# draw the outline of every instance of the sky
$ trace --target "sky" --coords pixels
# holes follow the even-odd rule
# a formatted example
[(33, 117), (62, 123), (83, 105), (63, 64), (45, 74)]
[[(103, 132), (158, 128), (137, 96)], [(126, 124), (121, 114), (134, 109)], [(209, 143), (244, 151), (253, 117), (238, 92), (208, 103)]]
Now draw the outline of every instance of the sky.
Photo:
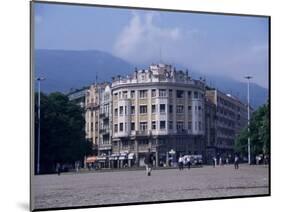
[(76, 5), (64, 5), (35, 3), (34, 10), (35, 49), (85, 50), (98, 50), (110, 53), (129, 62), (134, 65), (155, 63), (160, 61), (171, 64), (178, 64), (199, 72), (203, 74), (224, 75), (239, 81), (245, 81), (244, 76), (249, 75), (253, 76), (253, 82), (268, 89), (268, 53), (269, 49), (268, 42), (268, 17), (232, 16), (196, 13), (141, 10), (84, 6)]

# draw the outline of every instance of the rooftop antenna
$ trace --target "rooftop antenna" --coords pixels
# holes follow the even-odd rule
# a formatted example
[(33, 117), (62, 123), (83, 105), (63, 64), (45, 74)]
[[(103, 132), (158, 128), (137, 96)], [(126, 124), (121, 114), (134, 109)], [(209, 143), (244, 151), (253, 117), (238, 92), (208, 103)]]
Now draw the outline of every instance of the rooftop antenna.
[(160, 53), (159, 51), (160, 55), (160, 63), (164, 63), (162, 61), (162, 46), (160, 44)]
[(98, 82), (98, 73), (96, 71), (95, 82), (96, 86)]

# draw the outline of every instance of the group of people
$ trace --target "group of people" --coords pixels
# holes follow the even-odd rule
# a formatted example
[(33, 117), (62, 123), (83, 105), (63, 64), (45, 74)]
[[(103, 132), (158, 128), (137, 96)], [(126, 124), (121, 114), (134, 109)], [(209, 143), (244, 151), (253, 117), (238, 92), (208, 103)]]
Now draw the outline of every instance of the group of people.
[[(239, 169), (239, 156), (237, 155), (235, 155), (234, 160), (234, 167), (235, 169)], [(216, 167), (218, 165), (217, 160), (218, 159), (214, 156), (212, 159), (212, 163), (213, 167)], [(221, 166), (223, 165), (223, 161), (221, 156), (219, 159), (219, 165)], [(225, 164), (228, 165), (229, 163), (229, 158), (226, 158), (225, 160)]]
[(179, 170), (183, 170), (185, 166), (186, 167), (189, 169), (190, 169), (191, 165), (191, 161), (190, 157), (183, 157), (181, 154), (178, 160), (178, 164)]

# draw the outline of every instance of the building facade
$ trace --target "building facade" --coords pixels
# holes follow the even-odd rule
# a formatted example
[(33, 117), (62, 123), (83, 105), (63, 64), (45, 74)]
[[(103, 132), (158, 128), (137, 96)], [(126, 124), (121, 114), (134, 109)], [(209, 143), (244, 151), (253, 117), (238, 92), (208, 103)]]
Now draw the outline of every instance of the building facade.
[(215, 125), (216, 133), (215, 140), (213, 148), (213, 152), (218, 155), (225, 157), (233, 156), (234, 152), (235, 139), (243, 128), (247, 127), (247, 105), (243, 103), (237, 98), (229, 94), (226, 94), (216, 89), (210, 89), (206, 91), (206, 100), (210, 102), (215, 106), (216, 114)]
[(135, 165), (140, 166), (144, 165), (144, 154), (150, 149), (154, 153), (156, 166), (163, 164), (169, 164), (170, 157), (169, 153), (171, 150), (175, 151), (177, 157), (181, 154), (204, 154), (205, 117), (204, 108), (205, 85), (203, 81), (193, 80), (189, 77), (187, 72), (178, 71), (170, 65), (159, 64), (152, 65), (146, 70), (135, 70), (134, 74), (130, 76), (115, 78), (112, 83), (112, 101), (113, 117), (112, 150), (113, 154), (119, 155), (123, 154), (127, 156), (127, 161), (120, 161), (119, 167), (126, 165), (130, 166)]

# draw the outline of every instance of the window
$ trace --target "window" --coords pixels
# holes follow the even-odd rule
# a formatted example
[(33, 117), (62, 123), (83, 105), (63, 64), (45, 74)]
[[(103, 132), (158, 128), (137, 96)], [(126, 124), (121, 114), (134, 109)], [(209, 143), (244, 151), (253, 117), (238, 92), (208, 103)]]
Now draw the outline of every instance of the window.
[(135, 123), (133, 122), (131, 122), (131, 130), (134, 131), (135, 129)]
[(152, 121), (152, 130), (155, 130), (156, 128), (156, 121)]
[(190, 120), (188, 123), (188, 130), (191, 130), (192, 128), (192, 122)]
[(118, 125), (116, 124), (114, 124), (114, 131), (115, 133), (118, 132)]
[(126, 100), (127, 96), (127, 91), (123, 91), (122, 95), (124, 99), (125, 98)]
[(179, 98), (183, 98), (184, 96), (184, 91), (182, 90), (177, 90), (176, 93), (176, 97)]
[(191, 111), (192, 110), (192, 106), (188, 106), (188, 111)]
[(92, 121), (91, 124), (91, 131), (95, 130), (92, 128), (94, 128), (93, 123)]
[(172, 98), (173, 96), (173, 90), (171, 89), (169, 89), (169, 97)]
[(135, 106), (131, 106), (131, 113), (132, 115), (135, 114)]
[(198, 106), (198, 110), (200, 111), (201, 110), (201, 106)]
[(140, 90), (139, 93), (140, 98), (147, 98), (147, 90)]
[(135, 91), (131, 91), (131, 95), (130, 93), (131, 98), (135, 98)]
[(184, 111), (184, 106), (182, 105), (177, 105), (176, 108), (176, 112), (179, 113), (183, 113)]
[(165, 113), (165, 104), (160, 104), (160, 113)]
[(156, 97), (156, 89), (152, 89), (151, 94), (152, 97)]
[(203, 130), (202, 129), (202, 125), (200, 121), (198, 123), (199, 127), (199, 131)]
[(177, 131), (183, 131), (184, 127), (183, 126), (183, 122), (177, 122), (176, 127), (177, 127)]
[(159, 89), (159, 96), (162, 97), (166, 97), (166, 89)]
[(152, 109), (151, 107), (152, 110), (152, 113), (156, 113), (156, 105), (152, 105)]
[(140, 122), (140, 131), (147, 131), (147, 122)]
[(128, 113), (127, 110), (127, 106), (125, 106), (125, 115), (129, 114)]
[(122, 132), (123, 130), (123, 123), (120, 123), (119, 126), (119, 131)]
[(192, 94), (192, 92), (190, 91), (188, 91), (188, 98), (191, 98)]
[(169, 129), (172, 130), (173, 128), (173, 121), (169, 121)]
[(145, 105), (141, 105), (140, 108), (140, 114), (144, 114), (147, 113), (147, 106)]
[(165, 129), (166, 127), (166, 122), (164, 121), (160, 121), (160, 129)]
[(173, 113), (173, 105), (169, 105), (169, 113)]
[(194, 93), (194, 98), (197, 99), (198, 99), (198, 92), (196, 90)]
[(123, 106), (120, 106), (119, 109), (119, 115), (122, 116), (123, 114)]
[(114, 115), (117, 116), (118, 116), (118, 109), (116, 107), (114, 110)]

